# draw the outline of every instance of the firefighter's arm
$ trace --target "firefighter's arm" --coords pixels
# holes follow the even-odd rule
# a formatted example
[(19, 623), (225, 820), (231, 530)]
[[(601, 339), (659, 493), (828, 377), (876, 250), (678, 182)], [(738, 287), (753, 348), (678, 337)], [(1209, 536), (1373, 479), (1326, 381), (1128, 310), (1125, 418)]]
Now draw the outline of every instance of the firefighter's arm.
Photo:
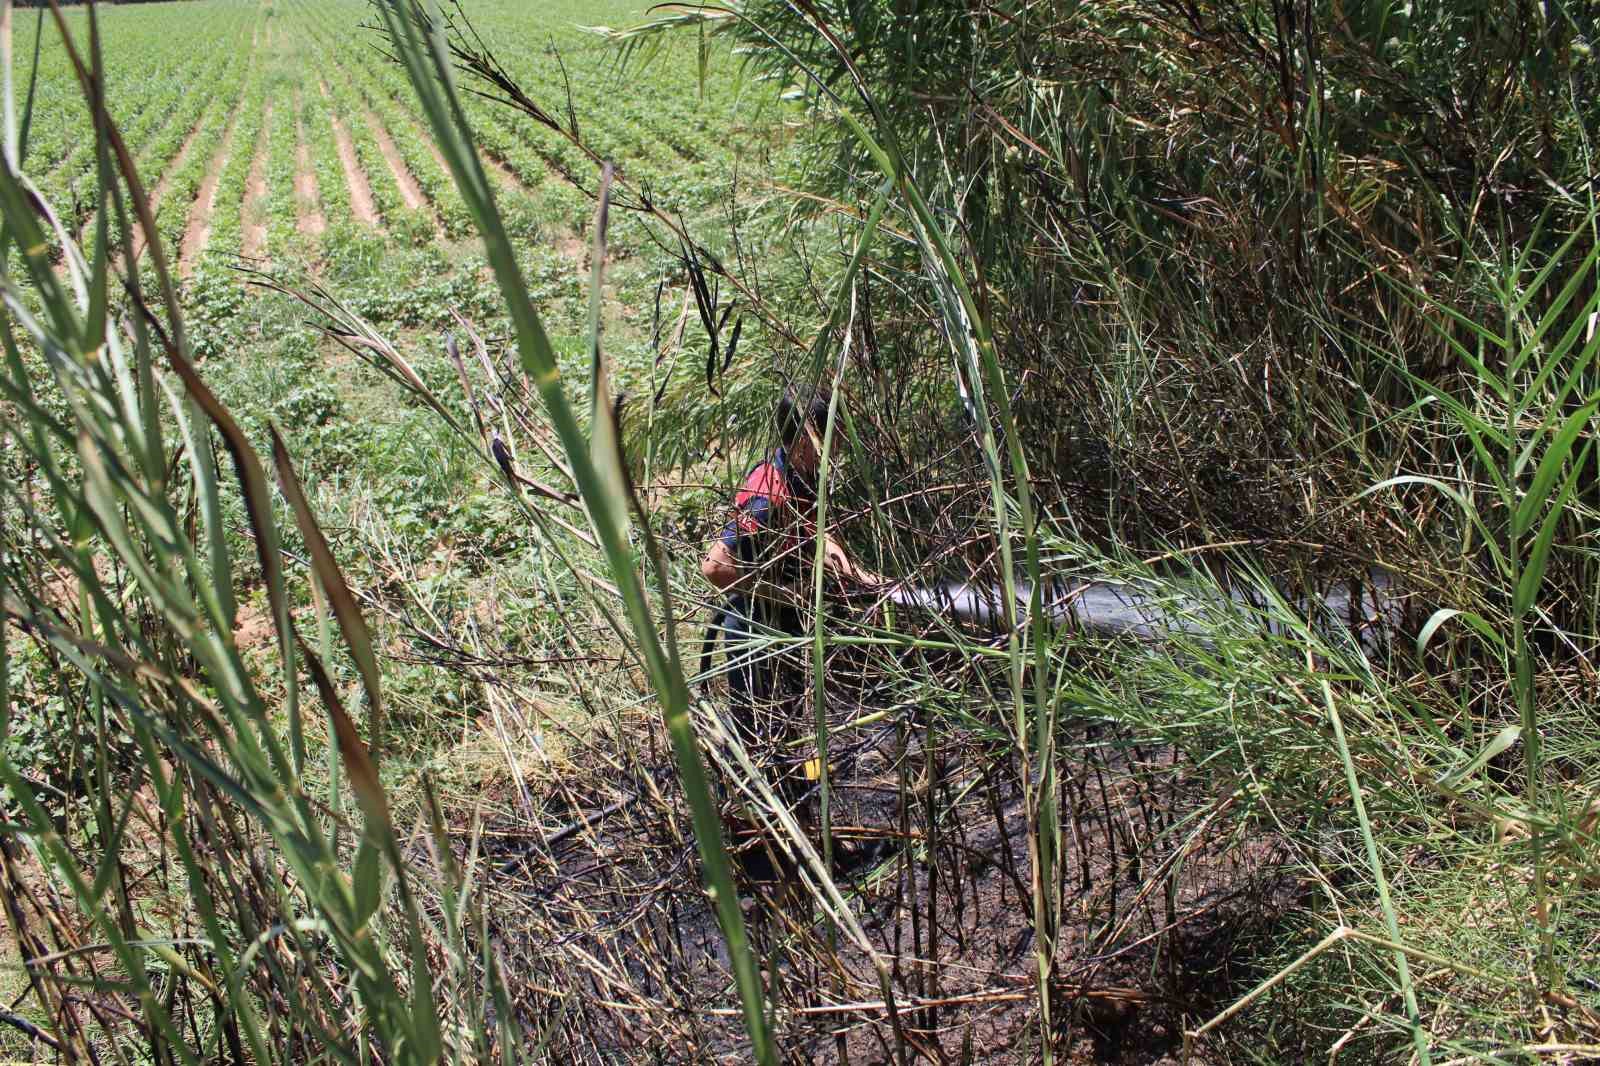
[[(798, 604), (798, 590), (806, 585), (796, 579), (796, 564), (803, 562), (797, 551), (782, 551), (784, 538), (770, 526), (775, 511), (769, 497), (757, 495), (741, 503), (732, 521), (711, 544), (702, 562), (702, 575), (722, 592), (745, 594), (759, 599)], [(756, 562), (747, 561), (753, 555)]]
[(747, 594), (760, 599), (792, 604), (802, 603), (801, 590), (809, 587), (779, 564), (753, 566), (742, 563), (724, 540), (719, 539), (713, 542), (702, 562), (702, 575), (714, 586), (723, 592)]
[(732, 591), (742, 580), (752, 576), (741, 568), (733, 553), (721, 538), (713, 542), (702, 563), (702, 575), (714, 586), (723, 591)]

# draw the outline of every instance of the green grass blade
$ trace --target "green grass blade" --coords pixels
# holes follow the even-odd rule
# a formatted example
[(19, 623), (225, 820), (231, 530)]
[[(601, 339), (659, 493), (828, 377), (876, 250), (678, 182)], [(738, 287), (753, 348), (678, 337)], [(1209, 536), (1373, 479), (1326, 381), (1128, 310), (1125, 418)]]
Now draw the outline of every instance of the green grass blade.
[[(1510, 304), (1509, 310), (1512, 317), (1520, 317), (1545, 286), (1556, 269), (1561, 266), (1568, 252), (1582, 239), (1589, 235), (1584, 227), (1589, 220), (1581, 218), (1557, 247), (1549, 253), (1544, 264), (1527, 284), (1518, 286), (1520, 293)], [(1520, 244), (1516, 261), (1511, 267), (1513, 277), (1519, 275), (1527, 268), (1529, 259), (1541, 248), (1541, 243), (1537, 238), (1549, 216), (1549, 208), (1540, 217), (1538, 228)], [(1594, 263), (1597, 249), (1592, 246), (1582, 265), (1573, 273), (1580, 279)], [(1567, 290), (1565, 297), (1557, 296), (1557, 302), (1563, 306), (1572, 293)], [(1566, 289), (1574, 289), (1570, 280)]]
[[(1532, 332), (1523, 342), (1509, 368), (1509, 373), (1516, 373), (1536, 354), (1541, 351), (1543, 340), (1550, 330), (1564, 320), (1568, 306), (1580, 292), (1588, 290), (1593, 281), (1591, 271), (1600, 259), (1600, 247), (1593, 247), (1572, 273), (1562, 288), (1548, 304), (1542, 305), (1540, 318)], [(1524, 295), (1524, 301), (1530, 298), (1543, 286), (1544, 272)], [(1548, 354), (1548, 358), (1559, 360), (1562, 353), (1559, 349)], [(1558, 252), (1547, 271), (1560, 262)], [(1584, 235), (1583, 228), (1575, 229), (1574, 237)], [(1574, 335), (1570, 330), (1566, 336), (1570, 337)], [(1524, 305), (1518, 304), (1519, 313)]]
[[(1548, 501), (1548, 496), (1560, 473), (1570, 457), (1580, 435), (1588, 428), (1596, 408), (1600, 406), (1599, 395), (1567, 417), (1549, 444), (1523, 498), (1517, 504), (1512, 525), (1513, 535), (1519, 537), (1529, 529)], [(1583, 460), (1581, 456), (1573, 465), (1581, 468)]]
[(1416, 644), (1418, 655), (1423, 655), (1431, 642), (1446, 623), (1453, 619), (1458, 618), (1477, 632), (1504, 654), (1505, 648), (1505, 640), (1486, 618), (1475, 612), (1451, 608), (1440, 608), (1432, 614), (1417, 635)]
[(13, 39), (13, 5), (9, 0), (5, 0), (0, 12), (0, 77), (3, 81), (3, 142), (5, 158), (11, 169), (20, 169), (21, 154), (19, 147), (17, 113), (13, 72), (14, 64)]
[(1495, 538), (1484, 523), (1478, 511), (1461, 492), (1437, 478), (1419, 475), (1401, 475), (1386, 479), (1358, 493), (1355, 499), (1359, 500), (1387, 489), (1411, 485), (1419, 485), (1434, 489), (1452, 501), (1471, 525), (1478, 531), (1497, 566), (1504, 572), (1509, 572), (1509, 565), (1504, 553), (1498, 545)]
[(1563, 488), (1546, 515), (1525, 560), (1517, 582), (1513, 600), (1513, 615), (1519, 618), (1531, 609), (1542, 586), (1556, 531), (1567, 514), (1567, 507), (1577, 486), (1582, 469), (1591, 449), (1586, 445), (1567, 477)]
[[(1340, 714), (1337, 708), (1330, 683), (1323, 679), (1321, 687), (1325, 706), (1334, 731), (1335, 742), (1353, 804), (1390, 939), (1396, 944), (1402, 944), (1397, 912), (1392, 899), (1387, 879)], [(1406, 1007), (1408, 1022), (1417, 1059), (1424, 1066), (1432, 1066), (1427, 1038), (1422, 1026), (1419, 1007), (1404, 950), (1396, 950), (1393, 955), (1396, 972)]]
[(472, 142), (471, 130), (457, 98), (443, 24), (434, 5), (415, 5), (402, 0), (386, 0), (379, 9), (394, 53), (401, 61), (453, 176), (482, 236), (511, 322), (523, 368), (539, 393), (569, 461), (575, 481), (622, 597), (641, 655), (663, 711), (719, 921), (728, 944), (745, 1019), (757, 1060), (765, 1066), (776, 1066), (777, 1056), (767, 1023), (760, 984), (721, 835), (721, 828), (688, 713), (688, 690), (676, 654), (663, 649), (649, 611), (627, 533), (629, 500), (615, 490), (626, 481), (625, 469), (600, 471), (566, 396), (547, 335), (534, 306)]
[(227, 531), (222, 511), (215, 470), (215, 455), (210, 434), (210, 428), (198, 406), (189, 401), (177, 421), (190, 457), (189, 465), (205, 529), (208, 560), (211, 568), (209, 589), (216, 595), (222, 624), (232, 625), (238, 607), (233, 592), (232, 561), (226, 538)]
[[(1559, 340), (1526, 387), (1527, 394), (1542, 397), (1547, 410), (1544, 425), (1556, 418), (1572, 393), (1580, 388), (1600, 346), (1600, 332), (1596, 332), (1569, 358), (1579, 336), (1589, 330), (1600, 307), (1600, 297), (1581, 313), (1575, 316), (1566, 334)], [(1559, 385), (1552, 390), (1549, 386), (1560, 371)], [(1519, 458), (1519, 470), (1527, 464), (1527, 454)]]
[(1518, 725), (1512, 725), (1504, 728), (1474, 756), (1465, 764), (1459, 768), (1448, 772), (1435, 783), (1438, 788), (1451, 791), (1458, 790), (1464, 780), (1474, 774), (1495, 757), (1508, 750), (1522, 738), (1522, 728)]
[(305, 497), (284, 443), (275, 425), (269, 427), (273, 450), (273, 458), (281, 489), (293, 512), (319, 582), (357, 666), (368, 701), (370, 758), (376, 761), (382, 748), (384, 720), (380, 678), (371, 633)]

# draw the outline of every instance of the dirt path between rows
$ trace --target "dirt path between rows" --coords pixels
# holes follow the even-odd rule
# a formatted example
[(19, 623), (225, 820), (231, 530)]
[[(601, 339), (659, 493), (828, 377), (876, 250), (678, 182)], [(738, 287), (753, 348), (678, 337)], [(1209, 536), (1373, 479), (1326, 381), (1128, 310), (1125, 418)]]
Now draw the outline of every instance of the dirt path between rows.
[(413, 121), (414, 126), (423, 142), (427, 147), (441, 173), (448, 179), (454, 180), (448, 164), (430, 133), (419, 123)]
[(533, 189), (523, 181), (520, 176), (502, 161), (486, 152), (480, 152), (480, 156), (487, 169), (499, 179), (504, 186), (524, 196), (529, 196), (533, 195)]
[(267, 233), (266, 216), (266, 202), (268, 190), (265, 178), (273, 105), (269, 101), (264, 110), (261, 128), (247, 182), (242, 207), (242, 219), (241, 256), (248, 258), (259, 258), (265, 249)]
[[(208, 111), (203, 111), (186, 134), (178, 151), (164, 170), (149, 195), (148, 202), (150, 213), (154, 215), (167, 191), (172, 177), (183, 168), (204, 125)], [(133, 238), (133, 249), (135, 260), (142, 255), (149, 242), (151, 235), (146, 233), (142, 225), (135, 222), (135, 232)], [(86, 225), (85, 233), (94, 225), (92, 217)], [(80, 245), (84, 238), (80, 235)]]
[[(345, 172), (350, 197), (352, 213), (357, 220), (365, 224), (374, 226), (378, 225), (379, 219), (367, 177), (362, 170), (348, 133), (339, 118), (330, 111), (329, 118), (341, 164)], [(320, 86), (323, 97), (331, 103), (331, 99), (325, 81)]]
[(402, 199), (407, 207), (414, 210), (425, 208), (428, 202), (415, 178), (410, 171), (379, 117), (369, 109), (365, 114), (366, 121), (394, 178)]
[(235, 107), (230, 114), (217, 150), (210, 162), (194, 202), (191, 206), (179, 251), (178, 273), (181, 278), (191, 277), (197, 261), (209, 238), (211, 216), (214, 210), (221, 174), (229, 159), (240, 109)]
[(556, 251), (563, 258), (576, 265), (584, 266), (588, 255), (590, 246), (581, 238), (574, 233), (567, 231), (557, 236), (555, 242)]
[(295, 192), (297, 204), (297, 229), (303, 234), (318, 236), (326, 230), (326, 221), (320, 209), (320, 195), (305, 136), (303, 125), (299, 117), (299, 104), (297, 99), (296, 134), (296, 159)]
[[(532, 191), (515, 172), (488, 152), (480, 148), (478, 154), (485, 169), (507, 188), (523, 196), (532, 196)], [(452, 177), (448, 164), (434, 139), (420, 123), (414, 123), (419, 135), (444, 176), (448, 179)]]

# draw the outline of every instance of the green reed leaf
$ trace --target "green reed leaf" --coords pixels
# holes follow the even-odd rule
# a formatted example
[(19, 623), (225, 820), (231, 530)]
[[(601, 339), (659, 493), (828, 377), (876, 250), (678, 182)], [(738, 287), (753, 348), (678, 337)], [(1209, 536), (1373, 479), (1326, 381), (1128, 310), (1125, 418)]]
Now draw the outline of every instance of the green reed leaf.
[[(1548, 496), (1561, 471), (1568, 461), (1579, 438), (1589, 426), (1594, 413), (1600, 405), (1599, 395), (1567, 417), (1548, 446), (1525, 494), (1517, 506), (1512, 523), (1513, 534), (1519, 537), (1528, 530), (1548, 501)], [(1575, 465), (1583, 465), (1581, 457)]]

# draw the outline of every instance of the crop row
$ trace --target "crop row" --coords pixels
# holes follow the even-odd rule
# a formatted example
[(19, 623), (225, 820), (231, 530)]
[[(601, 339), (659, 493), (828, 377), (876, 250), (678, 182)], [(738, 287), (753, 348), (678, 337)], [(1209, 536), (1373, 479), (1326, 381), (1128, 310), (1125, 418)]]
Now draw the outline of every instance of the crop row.
[[(367, 110), (383, 128), (412, 178), (437, 214), (447, 234), (458, 239), (473, 233), (472, 221), (463, 200), (437, 152), (414, 105), (413, 96), (404, 73), (369, 49), (351, 50), (345, 43), (338, 15), (302, 8), (313, 37), (330, 54), (337, 54), (337, 68)], [(513, 169), (510, 181), (491, 175), (499, 187), (501, 205), (512, 233), (527, 236), (538, 229), (538, 214), (530, 200), (531, 187), (546, 168), (541, 164), (532, 168), (533, 182)]]
[[(621, 73), (597, 40), (567, 27), (560, 45), (565, 60), (545, 48), (526, 48), (526, 36), (534, 29), (525, 9), (490, 3), (471, 6), (475, 23), (531, 95), (563, 116), (569, 86), (585, 142), (677, 209), (692, 210), (713, 200), (724, 191), (735, 153), (734, 121), (714, 123), (706, 116), (735, 109), (735, 96), (722, 79), (709, 79), (707, 99), (696, 99), (696, 77), (681, 64), (668, 61)], [(383, 121), (406, 163), (452, 234), (465, 228), (457, 198), (426, 147), (403, 75), (374, 48), (350, 48), (348, 28), (362, 17), (363, 4), (346, 1), (292, 7), (296, 20), (311, 26), (325, 53), (351, 72), (349, 76), (363, 102)], [(483, 149), (528, 187), (541, 187), (552, 172), (568, 183), (588, 188), (594, 181), (593, 168), (585, 155), (560, 135), (503, 106), (469, 96), (468, 109)], [(567, 218), (582, 219), (588, 212), (584, 196), (556, 194)], [(515, 47), (494, 44), (514, 34), (522, 38)], [(700, 146), (694, 147), (697, 133), (707, 134)]]
[[(29, 171), (66, 182), (93, 170), (91, 121), (65, 48), (55, 33), (47, 27), (42, 42), (28, 145)], [(138, 132), (165, 118), (172, 102), (175, 79), (193, 77), (192, 57), (180, 51), (154, 46), (157, 19), (119, 23), (128, 34), (132, 46), (107, 56), (106, 75), (114, 115), (130, 143), (137, 143)], [(239, 12), (212, 9), (205, 12), (198, 28), (209, 36), (225, 36)], [(31, 66), (35, 20), (22, 19), (16, 49), (19, 63)], [(85, 45), (86, 19), (68, 17), (80, 54)]]
[(274, 86), (271, 118), (267, 128), (268, 149), (266, 168), (267, 199), (264, 205), (267, 230), (267, 248), (276, 257), (286, 250), (299, 249), (305, 244), (299, 225), (300, 213), (297, 208), (296, 181), (298, 170), (298, 130), (300, 103), (293, 83), (285, 81)]
[[(510, 43), (529, 30), (525, 7), (505, 0), (486, 0), (472, 6), (474, 23), (512, 75), (547, 107), (563, 108), (569, 87), (584, 137), (598, 152), (618, 162), (633, 178), (646, 183), (682, 208), (695, 207), (712, 197), (742, 145), (738, 129), (770, 94), (758, 92), (743, 101), (735, 78), (709, 77), (701, 96), (693, 48), (668, 46), (648, 65), (618, 66), (617, 57), (591, 36), (572, 29), (556, 42), (562, 61), (545, 49), (518, 48)], [(581, 6), (571, 5), (570, 16), (579, 22), (588, 21)]]
[[(214, 263), (227, 263), (242, 250), (246, 206), (249, 196), (249, 178), (256, 154), (268, 97), (267, 91), (269, 80), (265, 72), (258, 72), (247, 80), (236, 106), (231, 144), (218, 180), (216, 200), (210, 216), (211, 234), (204, 250), (206, 259)], [(196, 204), (195, 210), (204, 210), (206, 205)]]
[[(130, 117), (118, 122), (147, 186), (152, 187), (207, 112), (222, 88), (236, 83), (240, 66), (248, 58), (249, 20), (238, 18), (236, 8), (215, 9), (232, 16), (225, 21), (217, 19), (216, 29), (223, 34), (223, 47), (209, 50), (198, 71), (180, 39), (169, 33), (164, 41), (147, 24), (125, 21), (118, 25), (142, 29), (138, 41), (149, 45), (149, 53), (161, 56), (159, 67), (146, 70), (128, 56), (140, 56), (144, 50), (122, 46), (106, 51), (107, 82), (127, 85), (132, 78), (140, 78), (136, 89), (130, 84), (121, 97), (137, 100)], [(60, 125), (77, 137), (75, 145), (40, 184), (42, 190), (74, 228), (86, 225), (90, 212), (94, 159), (87, 146), (92, 138), (64, 120)], [(82, 123), (86, 114), (69, 71), (62, 71), (50, 84), (64, 96), (62, 110)], [(45, 146), (36, 142), (29, 155), (43, 161)]]
[[(464, 236), (472, 231), (471, 217), (453, 182), (435, 157), (413, 111), (407, 108), (408, 97), (397, 97), (382, 75), (388, 69), (364, 60), (369, 50), (361, 49), (350, 55), (347, 47), (340, 56), (338, 39), (328, 27), (307, 19), (309, 34), (326, 56), (337, 56), (341, 61), (331, 65), (350, 92), (350, 100), (359, 102), (361, 113), (373, 119), (389, 139), (406, 170), (437, 214), (447, 233), (454, 237)], [(361, 121), (361, 116), (347, 113), (349, 123)]]
[[(186, 153), (162, 173), (160, 198), (155, 211), (157, 230), (170, 255), (175, 255), (180, 248), (188, 221), (203, 182), (224, 142), (238, 117), (238, 98), (236, 93), (219, 93), (215, 94)], [(243, 77), (245, 91), (249, 92), (254, 76), (254, 68), (245, 70)]]
[[(136, 165), (149, 193), (158, 231), (170, 250), (176, 251), (187, 218), (188, 208), (227, 122), (232, 93), (197, 92), (184, 99), (181, 108), (175, 109), (169, 121), (154, 135), (133, 149)], [(81, 240), (92, 240), (94, 220), (90, 203), (79, 201), (69, 210), (74, 224), (80, 226)], [(245, 62), (236, 54), (226, 57), (218, 70), (218, 77), (237, 81), (236, 68)], [(113, 229), (113, 240), (120, 235)]]
[[(318, 5), (299, 4), (288, 9), (328, 86), (331, 102), (353, 144), (386, 228), (412, 243), (427, 243), (435, 236), (431, 219), (424, 225), (423, 212), (405, 208), (388, 163), (376, 143), (379, 136), (385, 137), (408, 177), (413, 180), (447, 235), (458, 238), (471, 235), (472, 223), (462, 199), (436, 151), (415, 108), (403, 72), (383, 60), (373, 48), (351, 48), (348, 28), (363, 14), (361, 5), (334, 5), (331, 12)], [(528, 194), (548, 168), (534, 155), (521, 170), (511, 168), (510, 180), (495, 175), (511, 232), (528, 236), (539, 228), (539, 205)]]
[(340, 121), (345, 135), (350, 140), (360, 167), (365, 175), (378, 213), (386, 229), (403, 242), (418, 245), (430, 243), (436, 237), (436, 222), (429, 209), (408, 207), (386, 159), (372, 125), (367, 121), (362, 101), (349, 82), (334, 71), (322, 81), (320, 88), (330, 98), (332, 112)]
[(331, 126), (332, 116), (328, 101), (315, 85), (309, 85), (295, 97), (301, 108), (301, 127), (308, 149), (322, 207), (330, 232), (342, 232), (356, 225), (347, 177), (340, 161)]
[[(383, 56), (376, 37), (356, 28), (371, 16), (364, 0), (278, 0), (272, 5), (221, 3), (107, 9), (104, 13), (108, 82), (124, 87), (116, 96), (121, 128), (149, 188), (157, 189), (157, 227), (169, 249), (178, 250), (193, 211), (210, 212), (203, 259), (216, 264), (240, 250), (249, 226), (265, 226), (265, 244), (274, 254), (328, 252), (347, 235), (380, 236), (358, 220), (335, 129), (343, 131), (386, 235), (422, 247), (444, 234), (459, 239), (472, 235), (472, 221), (431, 140), (403, 72)], [(671, 210), (691, 212), (720, 200), (741, 148), (739, 88), (726, 78), (710, 78), (701, 99), (691, 50), (668, 50), (651, 65), (618, 71), (613, 55), (575, 27), (586, 13), (571, 0), (554, 0), (561, 13), (535, 19), (515, 0), (473, 0), (468, 11), (488, 44), (535, 99), (565, 119), (569, 90), (586, 145), (609, 159)], [(465, 103), (512, 231), (548, 248), (555, 228), (581, 230), (592, 207), (585, 192), (597, 180), (590, 160), (565, 137), (502, 105), (468, 94)], [(29, 169), (69, 222), (87, 236), (87, 183), (94, 179), (83, 107), (70, 98), (78, 91), (60, 46), (43, 49)], [(304, 205), (295, 180), (305, 164), (314, 176), (317, 205)], [(304, 232), (303, 218), (319, 208), (329, 233), (319, 241)], [(413, 182), (426, 204), (410, 208), (394, 167)], [(213, 204), (196, 204), (209, 172), (220, 166)], [(266, 188), (258, 203), (248, 187), (258, 153)], [(553, 48), (537, 43), (552, 25), (557, 35)], [(18, 53), (27, 54), (30, 31), (19, 33)]]
[[(437, 222), (430, 207), (409, 207), (383, 150), (380, 136), (387, 137), (414, 178), (417, 168), (401, 149), (392, 130), (384, 129), (369, 112), (368, 101), (350, 70), (353, 60), (367, 50), (347, 40), (349, 29), (360, 22), (359, 16), (345, 25), (346, 40), (340, 40), (320, 29), (310, 7), (302, 4), (291, 9), (296, 33), (317, 75), (317, 90), (327, 104), (326, 119), (308, 130), (308, 136), (320, 141), (334, 138), (333, 125), (336, 120), (351, 145), (385, 229), (406, 243), (426, 245), (437, 236)], [(331, 142), (337, 152), (336, 140)]]
[[(170, 228), (174, 197), (181, 196), (183, 184), (197, 157), (204, 154), (208, 142), (220, 135), (221, 125), (225, 120), (228, 101), (219, 94), (196, 95), (193, 111), (187, 108), (142, 147), (135, 150), (135, 163), (151, 199), (158, 231), (165, 234)], [(79, 205), (84, 243), (89, 240), (97, 220), (86, 205)], [(113, 228), (112, 239), (120, 239), (120, 234)], [(137, 221), (130, 217), (127, 222), (137, 227)]]

